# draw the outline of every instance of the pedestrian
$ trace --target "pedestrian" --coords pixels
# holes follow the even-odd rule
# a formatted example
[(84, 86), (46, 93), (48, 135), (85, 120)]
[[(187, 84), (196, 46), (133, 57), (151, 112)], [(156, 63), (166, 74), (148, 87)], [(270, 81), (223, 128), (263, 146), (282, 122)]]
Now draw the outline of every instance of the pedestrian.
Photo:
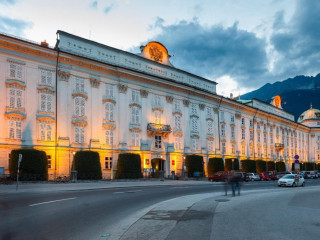
[(240, 187), (241, 173), (239, 173), (233, 172), (231, 176), (232, 193), (233, 198), (235, 196), (236, 188), (238, 191), (238, 195), (240, 195)]
[(228, 188), (228, 187), (230, 183), (230, 172), (228, 171), (229, 172), (224, 172), (224, 184), (225, 196), (227, 196)]

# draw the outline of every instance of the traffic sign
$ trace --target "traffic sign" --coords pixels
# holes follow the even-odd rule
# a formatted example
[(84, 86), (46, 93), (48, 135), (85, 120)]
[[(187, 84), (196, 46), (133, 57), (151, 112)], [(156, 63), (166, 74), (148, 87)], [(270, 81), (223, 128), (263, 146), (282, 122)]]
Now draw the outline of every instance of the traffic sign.
[(297, 161), (299, 159), (299, 155), (295, 155), (294, 157)]

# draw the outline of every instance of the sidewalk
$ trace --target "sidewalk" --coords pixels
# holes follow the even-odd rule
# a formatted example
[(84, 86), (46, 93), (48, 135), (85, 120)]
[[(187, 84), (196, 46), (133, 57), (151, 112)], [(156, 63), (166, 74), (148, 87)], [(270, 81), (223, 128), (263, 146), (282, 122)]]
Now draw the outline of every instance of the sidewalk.
[(214, 184), (205, 179), (201, 180), (189, 180), (185, 181), (181, 180), (168, 180), (166, 179), (162, 181), (157, 179), (158, 180), (150, 179), (143, 179), (139, 180), (124, 180), (102, 181), (79, 181), (75, 183), (70, 182), (64, 183), (49, 182), (39, 183), (20, 182), (18, 187), (18, 191), (16, 191), (16, 185), (15, 183), (8, 185), (0, 185), (0, 194), (11, 194), (19, 192), (36, 192), (69, 191), (93, 190), (98, 189), (119, 188), (132, 187), (157, 186), (176, 185), (186, 185), (209, 184)]

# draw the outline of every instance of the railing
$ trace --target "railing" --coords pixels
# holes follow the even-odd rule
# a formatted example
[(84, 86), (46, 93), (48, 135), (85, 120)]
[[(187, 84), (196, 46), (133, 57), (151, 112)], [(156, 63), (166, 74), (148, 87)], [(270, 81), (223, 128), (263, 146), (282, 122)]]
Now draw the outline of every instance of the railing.
[(161, 124), (153, 123), (148, 123), (147, 127), (147, 131), (165, 132), (166, 132), (170, 133), (172, 130), (170, 125)]

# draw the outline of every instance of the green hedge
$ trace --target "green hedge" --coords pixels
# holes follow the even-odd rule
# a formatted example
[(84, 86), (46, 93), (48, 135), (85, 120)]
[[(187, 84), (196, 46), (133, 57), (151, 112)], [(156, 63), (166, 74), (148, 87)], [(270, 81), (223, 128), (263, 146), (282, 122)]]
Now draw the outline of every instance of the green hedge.
[(201, 175), (203, 172), (203, 157), (198, 155), (187, 155), (186, 158), (185, 162), (188, 174), (188, 177), (193, 177), (194, 172), (200, 172)]
[(10, 176), (15, 179), (16, 179), (17, 170), (19, 154), (22, 154), (22, 160), (20, 166), (20, 175), (19, 179), (22, 181), (32, 181), (36, 180), (44, 181), (48, 179), (48, 174), (47, 157), (45, 152), (34, 149), (20, 149), (18, 150), (12, 150), (9, 161), (9, 166)]
[(276, 169), (279, 173), (280, 172), (286, 171), (286, 167), (284, 162), (276, 162)]
[(268, 161), (267, 164), (267, 170), (270, 171), (274, 171), (275, 169), (275, 162), (271, 161)]
[(235, 170), (239, 170), (239, 160), (237, 159), (225, 159), (225, 165), (224, 170), (227, 171)]
[(211, 176), (216, 172), (220, 171), (224, 171), (225, 170), (223, 160), (222, 158), (210, 158), (208, 164), (208, 176)]
[(242, 160), (241, 163), (241, 171), (244, 172), (251, 172), (255, 173), (256, 171), (256, 161), (252, 160)]
[(266, 162), (262, 160), (257, 160), (256, 163), (256, 167), (257, 173), (260, 173), (266, 171), (266, 166), (267, 168)]
[(90, 151), (77, 151), (74, 157), (75, 165), (75, 170), (77, 170), (77, 179), (82, 180), (97, 180), (102, 179), (102, 173), (101, 169), (100, 158), (98, 152)]
[(117, 179), (135, 179), (142, 178), (141, 165), (141, 158), (139, 154), (127, 153), (121, 153), (118, 160), (117, 167), (117, 171), (115, 177)]
[(317, 164), (317, 170), (320, 171), (320, 164)]
[(307, 162), (309, 163), (305, 163), (306, 167), (307, 172), (308, 171), (312, 170), (316, 170), (317, 168), (315, 163)]

